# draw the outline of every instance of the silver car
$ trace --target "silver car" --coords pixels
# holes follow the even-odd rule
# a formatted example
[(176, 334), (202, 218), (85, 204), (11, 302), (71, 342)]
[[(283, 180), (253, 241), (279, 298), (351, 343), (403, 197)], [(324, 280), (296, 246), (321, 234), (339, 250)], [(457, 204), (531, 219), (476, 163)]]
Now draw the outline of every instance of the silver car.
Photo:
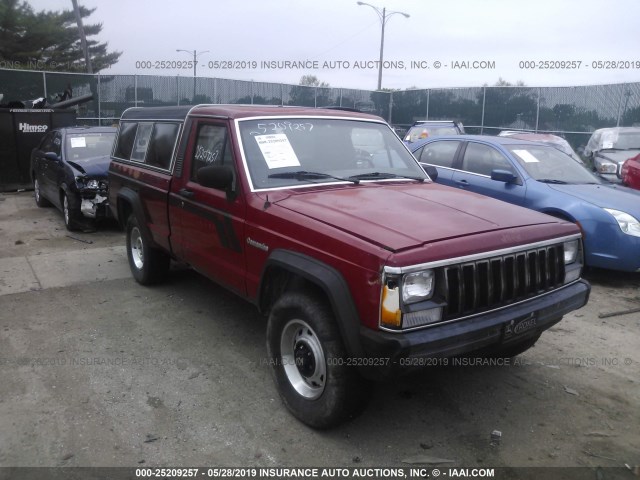
[(592, 161), (594, 169), (602, 178), (614, 183), (621, 183), (621, 172), (622, 164), (628, 159), (634, 157), (640, 153), (640, 127), (615, 127), (595, 130), (592, 135), (584, 151), (584, 155)]

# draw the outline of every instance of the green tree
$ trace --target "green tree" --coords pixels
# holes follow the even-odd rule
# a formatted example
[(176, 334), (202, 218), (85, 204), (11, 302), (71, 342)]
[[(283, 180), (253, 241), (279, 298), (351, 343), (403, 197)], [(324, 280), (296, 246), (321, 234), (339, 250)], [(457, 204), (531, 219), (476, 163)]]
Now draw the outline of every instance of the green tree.
[(268, 99), (268, 98), (258, 95), (251, 96), (249, 95), (242, 97), (238, 98), (232, 101), (232, 103), (248, 105), (248, 104), (261, 105), (281, 105), (282, 102), (280, 98), (272, 97)]
[(289, 105), (308, 106), (313, 107), (317, 107), (330, 105), (330, 86), (327, 82), (322, 82), (314, 75), (303, 75), (300, 80), (298, 86), (293, 86), (290, 91), (290, 98)]
[(330, 86), (327, 82), (322, 82), (314, 75), (303, 75), (299, 81), (299, 85), (304, 86), (318, 87), (325, 88), (329, 88)]
[[(73, 10), (35, 12), (26, 1), (14, 0), (3, 0), (0, 4), (0, 61), (11, 68), (46, 70), (58, 70), (84, 72), (86, 67), (78, 28)], [(102, 24), (88, 24), (83, 22), (94, 73), (107, 68), (117, 62), (122, 52), (108, 52), (106, 43), (101, 43), (94, 38), (102, 29)], [(79, 11), (83, 19), (88, 17), (96, 10), (80, 6)]]
[[(535, 90), (530, 88), (518, 88), (525, 87), (524, 83), (520, 81), (514, 85), (500, 78), (493, 88), (485, 85), (486, 90), (485, 94), (485, 108), (484, 123), (485, 127), (505, 127), (519, 119), (531, 126), (535, 126), (535, 121), (537, 109), (537, 102)], [(477, 95), (479, 104), (482, 105), (483, 97), (483, 93), (481, 92)]]
[(636, 124), (640, 123), (640, 107), (634, 107), (625, 111), (622, 122), (621, 126), (632, 126)]

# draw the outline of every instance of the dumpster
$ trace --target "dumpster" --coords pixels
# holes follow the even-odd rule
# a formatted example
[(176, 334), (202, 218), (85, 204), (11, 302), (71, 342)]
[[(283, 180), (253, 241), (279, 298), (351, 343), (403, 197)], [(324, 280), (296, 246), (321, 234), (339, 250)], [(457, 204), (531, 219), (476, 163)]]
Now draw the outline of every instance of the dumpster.
[(14, 102), (6, 108), (0, 108), (0, 192), (31, 188), (32, 184), (30, 176), (30, 157), (32, 149), (38, 145), (46, 133), (53, 129), (63, 127), (76, 125), (76, 110), (66, 108), (90, 100), (92, 95), (85, 96), (56, 103), (47, 108), (15, 108), (22, 102)]

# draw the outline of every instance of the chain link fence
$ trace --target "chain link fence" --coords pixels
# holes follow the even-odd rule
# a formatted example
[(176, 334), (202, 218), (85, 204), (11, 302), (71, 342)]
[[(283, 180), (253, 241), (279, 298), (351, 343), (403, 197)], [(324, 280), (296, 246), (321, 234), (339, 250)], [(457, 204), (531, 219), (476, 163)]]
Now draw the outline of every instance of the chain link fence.
[(600, 127), (629, 126), (640, 123), (640, 83), (566, 87), (488, 87), (408, 90), (391, 92), (321, 87), (197, 77), (134, 75), (94, 75), (0, 69), (0, 93), (4, 95), (2, 103), (44, 97), (51, 103), (70, 86), (74, 97), (92, 93), (93, 101), (77, 106), (78, 120), (84, 123), (108, 125), (117, 122), (124, 109), (135, 106), (156, 106), (204, 103), (266, 104), (273, 105), (300, 105), (312, 107), (345, 107), (378, 114), (397, 127), (408, 127), (417, 120), (458, 120), (463, 122), (468, 133), (495, 134), (504, 129), (557, 133), (564, 136), (575, 146), (583, 145), (592, 131)]

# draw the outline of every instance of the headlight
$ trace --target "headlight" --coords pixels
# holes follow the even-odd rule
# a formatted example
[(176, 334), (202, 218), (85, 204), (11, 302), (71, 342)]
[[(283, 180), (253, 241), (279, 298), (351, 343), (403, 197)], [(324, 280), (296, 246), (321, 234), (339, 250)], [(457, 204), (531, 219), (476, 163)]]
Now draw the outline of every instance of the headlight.
[(617, 168), (618, 168), (617, 164), (607, 161), (602, 161), (597, 164), (597, 170), (599, 173), (610, 174), (614, 174), (617, 172)]
[(399, 275), (386, 275), (381, 294), (380, 317), (380, 326), (394, 330), (402, 330), (416, 328), (438, 322), (442, 319), (443, 311), (442, 305), (437, 302), (427, 305), (417, 305), (413, 308), (408, 305), (429, 300), (434, 296), (435, 276), (433, 269), (416, 272)]
[(621, 211), (610, 209), (603, 209), (613, 216), (617, 222), (621, 230), (626, 234), (638, 237), (640, 237), (640, 222), (633, 216)]
[(433, 294), (434, 284), (434, 273), (432, 269), (418, 272), (406, 274), (404, 275), (402, 283), (402, 298), (404, 303), (408, 304), (430, 299)]
[(573, 240), (564, 243), (564, 261), (565, 265), (571, 264), (575, 262), (577, 258), (579, 250), (579, 240)]
[(99, 184), (97, 180), (88, 180), (85, 185), (86, 188), (91, 189), (97, 189), (99, 188)]

